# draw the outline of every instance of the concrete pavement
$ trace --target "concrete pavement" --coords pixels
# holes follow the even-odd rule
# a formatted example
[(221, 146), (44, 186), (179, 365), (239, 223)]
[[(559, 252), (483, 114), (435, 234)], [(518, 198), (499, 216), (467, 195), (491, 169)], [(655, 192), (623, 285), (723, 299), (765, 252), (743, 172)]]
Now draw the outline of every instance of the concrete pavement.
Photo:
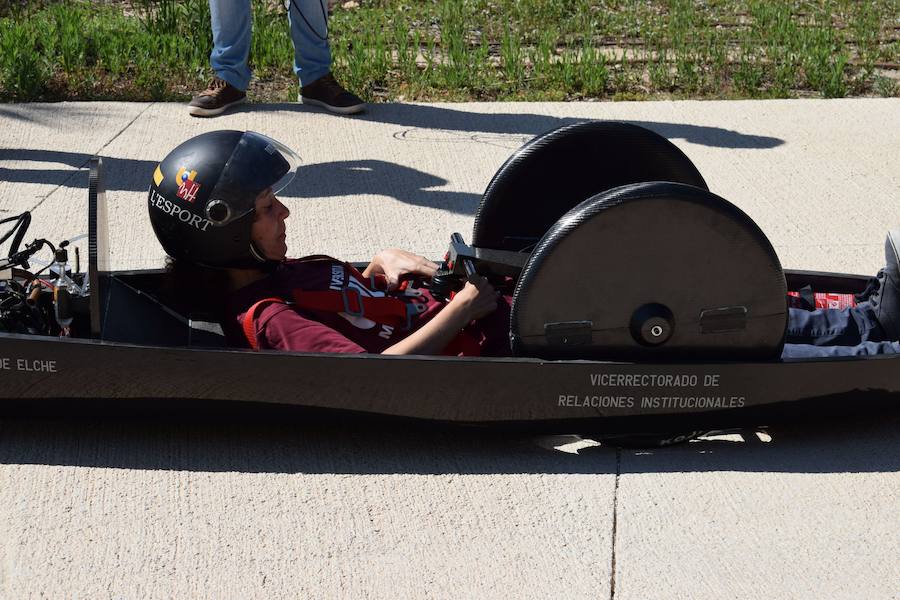
[[(0, 597), (183, 598), (410, 597), (509, 598), (899, 598), (900, 590), (900, 416), (886, 416), (709, 439), (657, 452), (619, 451), (577, 439), (329, 423), (157, 422), (0, 420)], [(713, 191), (742, 207), (768, 234), (786, 267), (870, 273), (882, 265), (884, 232), (900, 222), (900, 100), (867, 99), (818, 101), (376, 105), (362, 118), (338, 118), (301, 105), (252, 105), (214, 120), (191, 119), (180, 105), (97, 103), (0, 106), (0, 218), (29, 208), (34, 218), (28, 238), (68, 239), (86, 231), (86, 162), (95, 153), (106, 158), (114, 268), (159, 267), (163, 256), (149, 228), (144, 199), (153, 168), (167, 151), (191, 135), (214, 129), (254, 129), (285, 142), (305, 159), (296, 182), (281, 195), (292, 212), (287, 237), (292, 254), (324, 253), (361, 261), (382, 247), (400, 246), (438, 257), (453, 230), (468, 236), (480, 194), (498, 167), (523, 141), (554, 127), (583, 119), (620, 119), (642, 124), (669, 138), (695, 162)]]

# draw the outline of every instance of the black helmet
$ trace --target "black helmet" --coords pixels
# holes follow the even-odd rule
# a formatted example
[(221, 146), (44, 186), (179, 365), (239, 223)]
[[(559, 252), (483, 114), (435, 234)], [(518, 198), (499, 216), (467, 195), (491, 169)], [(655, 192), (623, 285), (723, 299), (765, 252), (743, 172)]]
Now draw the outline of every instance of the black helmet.
[(156, 169), (149, 189), (148, 202), (150, 218), (155, 234), (167, 253), (173, 257), (212, 267), (257, 267), (267, 262), (251, 243), (251, 231), (255, 201), (259, 193), (271, 187), (276, 194), (286, 187), (294, 177), (300, 158), (285, 145), (258, 133), (224, 130), (205, 133), (185, 141), (166, 156)]

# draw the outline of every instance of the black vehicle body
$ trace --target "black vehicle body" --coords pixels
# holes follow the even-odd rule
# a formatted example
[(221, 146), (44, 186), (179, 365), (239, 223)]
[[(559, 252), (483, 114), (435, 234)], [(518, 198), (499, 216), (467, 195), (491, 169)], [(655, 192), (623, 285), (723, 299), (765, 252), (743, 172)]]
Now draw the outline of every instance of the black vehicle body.
[[(795, 360), (765, 359), (627, 361), (570, 359), (312, 354), (226, 348), (218, 326), (192, 314), (158, 294), (165, 270), (111, 271), (106, 266), (105, 201), (101, 174), (94, 172), (89, 185), (91, 299), (74, 324), (83, 337), (64, 338), (0, 333), (0, 411), (21, 411), (49, 415), (93, 405), (124, 413), (135, 407), (172, 411), (233, 406), (277, 405), (318, 412), (414, 419), (435, 422), (512, 428), (543, 432), (609, 435), (661, 434), (769, 425), (788, 418), (880, 411), (900, 407), (900, 356)], [(788, 290), (810, 285), (816, 290), (858, 293), (867, 285), (868, 276), (785, 270)]]

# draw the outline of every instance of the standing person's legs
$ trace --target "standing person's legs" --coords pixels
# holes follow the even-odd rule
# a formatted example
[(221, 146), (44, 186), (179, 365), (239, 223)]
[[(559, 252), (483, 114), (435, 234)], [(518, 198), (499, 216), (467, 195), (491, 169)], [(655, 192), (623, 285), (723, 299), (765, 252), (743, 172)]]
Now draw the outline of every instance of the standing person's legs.
[(294, 70), (300, 81), (301, 91), (299, 99), (302, 103), (320, 106), (332, 112), (345, 115), (358, 113), (365, 109), (365, 103), (358, 97), (345, 89), (336, 81), (331, 72), (332, 59), (328, 37), (328, 29), (326, 0), (287, 0), (289, 4), (288, 16), (295, 53)]
[(291, 36), (294, 47), (294, 71), (302, 86), (307, 86), (330, 72), (332, 59), (328, 37), (327, 6), (325, 0), (287, 0), (289, 4), (288, 16)]
[(210, 12), (214, 46), (210, 56), (210, 64), (216, 75), (241, 91), (245, 91), (249, 84), (251, 73), (248, 62), (252, 29), (250, 0), (209, 0)]
[(211, 117), (220, 114), (230, 107), (244, 102), (251, 75), (248, 62), (251, 38), (251, 11), (250, 0), (209, 0), (210, 13), (213, 38), (213, 49), (210, 56), (210, 64), (216, 75), (205, 90), (193, 98), (189, 104), (189, 113), (193, 116)]

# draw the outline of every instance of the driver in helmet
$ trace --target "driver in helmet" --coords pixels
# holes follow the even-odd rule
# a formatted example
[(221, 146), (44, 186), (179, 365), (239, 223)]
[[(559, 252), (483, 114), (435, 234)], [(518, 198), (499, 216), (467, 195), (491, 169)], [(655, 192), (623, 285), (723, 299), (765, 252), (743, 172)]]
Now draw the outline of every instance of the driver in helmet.
[(149, 193), (149, 211), (155, 234), (170, 257), (170, 268), (193, 296), (206, 296), (206, 307), (225, 306), (217, 316), (231, 345), (313, 352), (492, 355), (508, 354), (509, 298), (501, 299), (484, 277), (466, 285), (445, 305), (436, 301), (427, 290), (417, 287), (413, 279), (431, 277), (438, 265), (401, 249), (379, 251), (362, 273), (348, 263), (322, 255), (288, 260), (284, 221), (291, 212), (275, 195), (291, 182), (300, 158), (281, 143), (254, 132), (214, 131), (190, 139), (171, 152), (156, 169)]
[[(194, 137), (174, 149), (156, 168), (149, 192), (149, 211), (154, 232), (170, 258), (170, 268), (183, 289), (216, 313), (232, 346), (312, 352), (509, 356), (508, 328), (511, 298), (499, 295), (483, 277), (469, 283), (446, 304), (435, 301), (427, 289), (415, 286), (415, 278), (429, 278), (438, 265), (420, 256), (396, 248), (378, 252), (362, 273), (346, 262), (320, 255), (288, 260), (285, 221), (291, 212), (276, 196), (291, 182), (300, 159), (281, 143), (255, 132), (215, 131)], [(889, 233), (886, 244), (887, 266), (879, 273), (877, 290), (868, 301), (844, 310), (806, 310), (790, 308), (784, 358), (894, 354), (900, 350), (900, 229)]]

